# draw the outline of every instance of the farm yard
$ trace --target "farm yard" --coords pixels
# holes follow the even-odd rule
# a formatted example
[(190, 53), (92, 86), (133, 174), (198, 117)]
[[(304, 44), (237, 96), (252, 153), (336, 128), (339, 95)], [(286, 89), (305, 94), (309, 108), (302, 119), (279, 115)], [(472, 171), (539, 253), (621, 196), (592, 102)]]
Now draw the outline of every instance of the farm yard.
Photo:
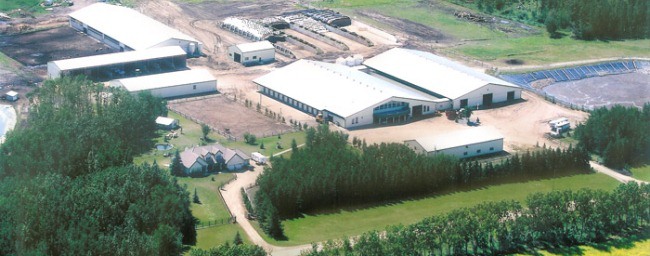
[[(170, 118), (179, 119), (182, 127), (178, 137), (164, 138), (170, 132), (159, 130), (155, 142), (173, 146), (165, 150), (153, 149), (133, 159), (135, 164), (156, 162), (166, 171), (174, 151), (197, 145), (218, 143), (250, 153), (257, 151), (268, 156), (286, 150), (285, 158), (291, 158), (290, 144), (294, 139), (299, 146), (306, 142), (304, 127), (317, 127), (316, 117), (260, 93), (253, 80), (304, 58), (331, 63), (355, 54), (367, 59), (395, 47), (433, 52), (491, 74), (548, 69), (562, 62), (573, 68), (576, 61), (590, 63), (612, 58), (633, 57), (642, 59), (650, 57), (650, 40), (579, 41), (569, 37), (551, 39), (543, 28), (476, 13), (469, 9), (438, 0), (414, 1), (363, 0), (359, 1), (269, 1), (142, 0), (131, 3), (136, 10), (203, 42), (202, 56), (188, 59), (188, 67), (206, 69), (217, 79), (218, 94), (170, 100), (167, 104)], [(246, 243), (255, 243), (278, 255), (297, 253), (297, 247), (283, 248), (355, 235), (372, 230), (381, 230), (389, 224), (410, 224), (429, 216), (443, 214), (455, 209), (472, 206), (485, 201), (514, 200), (522, 202), (529, 193), (584, 188), (611, 190), (619, 183), (603, 174), (586, 174), (551, 179), (492, 184), (470, 190), (449, 191), (391, 202), (304, 213), (301, 217), (282, 220), (288, 240), (274, 240), (266, 235), (254, 220), (250, 229), (245, 225), (228, 224), (199, 229), (196, 248), (209, 249), (231, 240), (238, 231)], [(45, 65), (48, 61), (109, 53), (116, 51), (69, 27), (65, 14), (91, 4), (95, 0), (79, 0), (72, 9), (57, 8), (36, 19), (22, 18), (0, 25), (0, 94), (12, 88), (25, 96), (46, 76)], [(587, 120), (590, 113), (558, 104), (527, 89), (519, 100), (474, 110), (470, 121), (480, 120), (480, 126), (495, 127), (504, 137), (504, 154), (480, 161), (498, 161), (513, 154), (536, 150), (543, 146), (565, 148), (578, 142), (570, 136), (560, 139), (549, 136), (549, 121), (565, 116), (573, 127)], [(288, 39), (274, 44), (291, 52), (287, 55), (276, 53), (276, 61), (270, 64), (246, 67), (229, 59), (228, 46), (255, 41), (251, 32), (223, 25), (226, 19), (235, 18), (255, 29), (262, 21), (281, 16), (292, 17), (306, 8), (332, 8), (353, 19), (343, 32), (306, 19), (271, 33)], [(642, 72), (610, 75), (535, 87), (560, 101), (589, 106), (608, 106), (622, 104), (639, 107), (650, 100), (647, 68)], [(241, 222), (247, 223), (238, 188), (252, 186), (265, 166), (255, 165), (243, 172), (214, 174), (203, 178), (179, 178), (191, 194), (197, 190), (203, 204), (191, 204), (194, 215), (204, 224), (229, 218), (231, 210)], [(346, 129), (331, 124), (329, 128), (349, 134), (350, 142), (355, 138), (369, 143), (400, 142), (420, 137), (476, 128), (463, 122), (454, 122), (438, 112), (395, 125), (376, 124)], [(635, 178), (648, 181), (648, 165), (631, 169)], [(243, 141), (245, 133), (256, 135), (258, 143), (248, 144)], [(27, 114), (30, 102), (22, 99), (18, 113)], [(202, 138), (201, 123), (213, 128), (206, 139)], [(238, 177), (221, 191), (221, 186)], [(648, 246), (646, 236), (640, 246)], [(217, 192), (227, 198), (222, 202)]]

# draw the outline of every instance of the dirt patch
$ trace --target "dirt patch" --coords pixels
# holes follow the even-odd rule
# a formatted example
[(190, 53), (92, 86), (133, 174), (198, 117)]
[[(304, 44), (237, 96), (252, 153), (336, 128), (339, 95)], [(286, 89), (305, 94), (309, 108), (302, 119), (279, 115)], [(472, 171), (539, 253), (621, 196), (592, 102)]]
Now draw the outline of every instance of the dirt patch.
[(432, 41), (439, 42), (452, 40), (450, 36), (445, 35), (441, 32), (428, 26), (415, 22), (405, 19), (386, 16), (375, 11), (367, 10), (357, 10), (355, 14), (369, 18), (391, 26), (396, 30), (401, 32), (410, 39), (413, 39), (421, 41)]
[(248, 132), (259, 137), (263, 137), (275, 135), (293, 131), (293, 129), (285, 124), (279, 123), (250, 108), (248, 108), (221, 95), (199, 99), (193, 99), (174, 101), (168, 104), (169, 108), (200, 123), (204, 123), (216, 129), (222, 134), (230, 134), (239, 140), (243, 139), (243, 135)]
[(0, 36), (0, 51), (17, 61), (27, 66), (36, 66), (45, 64), (50, 61), (95, 55), (116, 52), (107, 46), (75, 30), (68, 26), (63, 26), (55, 28), (34, 32), (16, 35)]
[[(510, 105), (497, 108), (475, 111), (470, 119), (480, 118), (481, 126), (493, 126), (504, 135), (504, 150), (510, 153), (522, 152), (533, 148), (537, 145), (542, 146), (564, 147), (568, 146), (558, 140), (546, 137), (549, 130), (548, 121), (561, 117), (567, 117), (570, 121), (572, 126), (587, 119), (587, 113), (564, 108), (546, 101), (538, 96), (528, 92), (523, 92), (524, 101)], [(348, 131), (350, 138), (357, 137), (365, 140), (369, 143), (394, 142), (398, 143), (419, 137), (446, 133), (458, 130), (473, 128), (463, 123), (456, 123), (441, 116), (401, 125), (387, 126), (376, 126), (363, 129)]]

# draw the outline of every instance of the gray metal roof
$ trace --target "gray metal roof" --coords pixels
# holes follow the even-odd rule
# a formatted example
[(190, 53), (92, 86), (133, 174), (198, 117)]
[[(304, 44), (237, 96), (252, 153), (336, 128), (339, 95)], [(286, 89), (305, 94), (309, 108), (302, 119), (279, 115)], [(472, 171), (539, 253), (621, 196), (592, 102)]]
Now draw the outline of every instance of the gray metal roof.
[(138, 77), (119, 79), (115, 81), (123, 86), (129, 92), (141, 91), (187, 84), (215, 81), (215, 78), (206, 70), (199, 69), (197, 70), (189, 70), (172, 72)]
[(444, 135), (437, 134), (413, 139), (419, 144), (428, 152), (433, 152), (433, 151), (446, 149), (479, 143), (503, 139), (503, 135), (498, 130), (493, 127), (474, 127), (466, 129), (452, 132), (443, 134)]
[(85, 57), (53, 61), (53, 63), (61, 70), (72, 70), (93, 67), (106, 66), (115, 64), (141, 61), (179, 56), (187, 56), (186, 52), (178, 46), (165, 46), (167, 47), (154, 48), (138, 51), (132, 51), (98, 55)]
[(490, 84), (519, 88), (520, 87), (484, 73), (437, 55), (430, 53), (421, 51), (399, 48), (395, 48), (366, 60), (363, 64), (371, 68), (439, 95), (449, 98), (453, 100), (484, 86)]
[(239, 44), (234, 47), (236, 47), (242, 52), (249, 52), (265, 50), (271, 50), (275, 51), (275, 47), (269, 41), (263, 40), (265, 41), (262, 41), (250, 43)]
[(150, 48), (170, 39), (179, 39), (189, 41), (198, 42), (197, 40), (181, 32), (151, 18), (141, 13), (129, 8), (103, 3), (95, 3), (70, 14), (69, 16), (86, 24), (135, 50), (140, 50)]
[(367, 74), (352, 68), (343, 65), (307, 60), (302, 59), (254, 80), (258, 84), (285, 95), (319, 110), (327, 110), (342, 117), (349, 116), (390, 98), (395, 97), (434, 102), (444, 102), (448, 99), (440, 99), (407, 87), (402, 87)]

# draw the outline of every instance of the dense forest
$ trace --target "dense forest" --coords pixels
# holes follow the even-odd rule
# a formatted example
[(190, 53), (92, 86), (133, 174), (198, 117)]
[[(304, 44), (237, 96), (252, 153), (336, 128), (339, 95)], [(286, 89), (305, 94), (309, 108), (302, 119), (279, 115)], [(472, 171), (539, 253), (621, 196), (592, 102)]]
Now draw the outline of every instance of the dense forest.
[(490, 202), (478, 205), (474, 207), (455, 210), (445, 215), (430, 217), (409, 226), (389, 226), (385, 232), (372, 231), (352, 239), (345, 238), (339, 241), (329, 241), (323, 244), (323, 249), (303, 253), (304, 256), (375, 255), (483, 255), (526, 253), (534, 253), (538, 249), (552, 249), (558, 246), (572, 246), (604, 241), (614, 235), (627, 236), (631, 233), (646, 232), (650, 222), (650, 185), (631, 182), (621, 185), (610, 193), (598, 190), (556, 191), (545, 194), (538, 193), (528, 196), (524, 206), (514, 201)]
[(618, 105), (608, 108), (603, 107), (592, 111), (587, 121), (583, 124), (576, 127), (575, 136), (584, 147), (590, 151), (599, 154), (603, 159), (605, 164), (613, 168), (623, 168), (629, 165), (634, 165), (648, 163), (650, 162), (650, 132), (650, 104), (645, 104), (641, 110), (635, 107), (625, 107)]
[(258, 177), (257, 183), (260, 188), (255, 196), (256, 214), (262, 228), (269, 234), (277, 238), (283, 238), (281, 219), (295, 217), (303, 213), (319, 209), (330, 209), (349, 205), (374, 203), (439, 192), (449, 188), (459, 189), (470, 188), (501, 182), (526, 180), (589, 172), (588, 155), (584, 149), (572, 147), (566, 150), (554, 149), (544, 149), (510, 157), (496, 164), (461, 161), (450, 156), (441, 155), (433, 157), (417, 154), (403, 144), (387, 144), (353, 147), (347, 143), (347, 135), (339, 132), (330, 132), (327, 126), (320, 126), (316, 129), (308, 128), (306, 146), (301, 149), (294, 147), (291, 159), (274, 159), (273, 168), (266, 171)]
[(6, 141), (0, 148), (0, 240), (0, 255), (179, 255), (183, 243), (192, 244), (196, 240), (195, 221), (189, 209), (189, 193), (174, 180), (166, 170), (161, 170), (155, 165), (135, 166), (131, 164), (133, 156), (151, 148), (155, 134), (155, 116), (166, 114), (165, 102), (148, 94), (134, 96), (124, 91), (109, 89), (81, 78), (64, 78), (47, 81), (31, 95), (30, 114), (25, 123), (7, 135)]
[(576, 38), (590, 40), (595, 39), (608, 40), (650, 38), (650, 1), (644, 0), (631, 0), (627, 1), (615, 0), (592, 0), (588, 1), (580, 0), (482, 0), (478, 1), (458, 0), (450, 0), (451, 2), (480, 10), (487, 13), (497, 15), (527, 23), (545, 25), (551, 36), (556, 36), (558, 31), (564, 29), (570, 29)]

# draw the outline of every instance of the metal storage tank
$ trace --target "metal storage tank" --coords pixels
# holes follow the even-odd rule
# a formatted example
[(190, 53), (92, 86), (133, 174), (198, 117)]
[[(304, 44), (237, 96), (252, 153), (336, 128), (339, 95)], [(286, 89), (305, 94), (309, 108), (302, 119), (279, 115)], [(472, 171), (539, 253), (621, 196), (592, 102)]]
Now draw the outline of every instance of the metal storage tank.
[(188, 47), (188, 51), (189, 55), (195, 55), (196, 51), (196, 44), (194, 43), (189, 43)]
[(355, 66), (361, 65), (363, 61), (364, 57), (362, 55), (358, 54), (354, 55)]
[(351, 67), (355, 65), (355, 61), (353, 57), (351, 56), (350, 56), (346, 58), (346, 65), (347, 65)]

